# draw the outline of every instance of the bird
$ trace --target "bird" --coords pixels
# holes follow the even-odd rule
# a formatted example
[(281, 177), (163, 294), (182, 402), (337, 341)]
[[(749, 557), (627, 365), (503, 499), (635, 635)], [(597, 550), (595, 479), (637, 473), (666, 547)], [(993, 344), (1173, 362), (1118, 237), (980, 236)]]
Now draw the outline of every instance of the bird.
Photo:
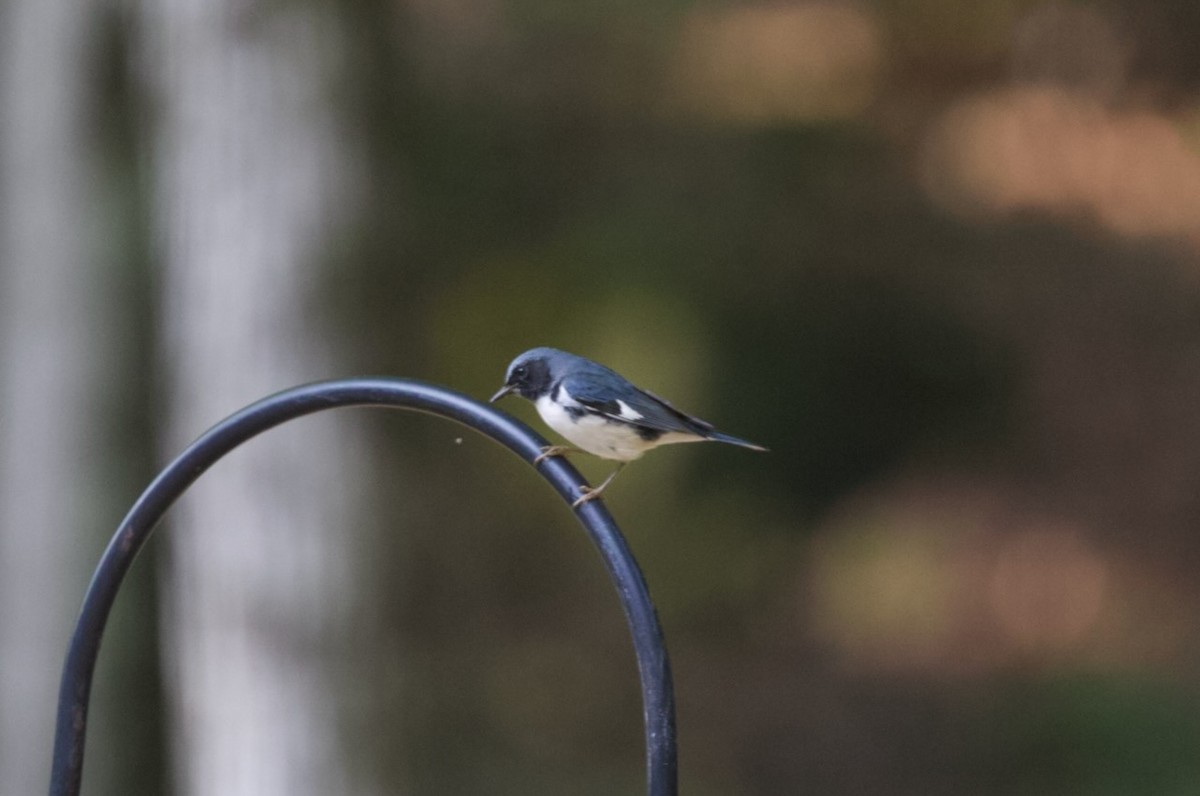
[(638, 387), (614, 371), (589, 359), (549, 347), (538, 347), (526, 351), (515, 358), (508, 367), (503, 385), (488, 401), (493, 404), (513, 392), (533, 402), (543, 422), (573, 444), (544, 446), (534, 461), (535, 465), (549, 457), (585, 452), (620, 464), (597, 488), (582, 486), (582, 494), (572, 505), (574, 509), (599, 497), (625, 465), (659, 445), (689, 442), (714, 441), (765, 452), (768, 448), (716, 430), (712, 424), (683, 412), (650, 391)]

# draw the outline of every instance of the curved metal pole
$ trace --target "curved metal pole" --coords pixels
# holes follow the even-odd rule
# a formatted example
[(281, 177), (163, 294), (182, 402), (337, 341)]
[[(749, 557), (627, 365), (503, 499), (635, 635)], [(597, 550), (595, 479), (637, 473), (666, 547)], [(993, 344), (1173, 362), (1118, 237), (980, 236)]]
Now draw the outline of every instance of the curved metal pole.
[[(165, 512), (199, 476), (223, 456), (252, 437), (295, 418), (335, 407), (380, 406), (422, 411), (460, 422), (503, 444), (531, 464), (546, 441), (522, 423), (460, 393), (416, 381), (385, 378), (362, 378), (315, 383), (287, 390), (250, 405), (208, 430), (163, 470), (138, 499), (119, 526), (98, 565), (85, 596), (65, 660), (60, 690), (50, 792), (51, 796), (76, 796), (80, 791), (89, 697), (99, 646), (114, 599), (127, 570)], [(645, 580), (626, 542), (602, 501), (591, 501), (574, 510), (602, 556), (622, 602), (634, 644), (642, 687), (649, 796), (676, 796), (677, 770), (674, 697), (670, 668), (659, 622)], [(584, 479), (563, 457), (551, 457), (536, 467), (569, 505), (577, 496)]]

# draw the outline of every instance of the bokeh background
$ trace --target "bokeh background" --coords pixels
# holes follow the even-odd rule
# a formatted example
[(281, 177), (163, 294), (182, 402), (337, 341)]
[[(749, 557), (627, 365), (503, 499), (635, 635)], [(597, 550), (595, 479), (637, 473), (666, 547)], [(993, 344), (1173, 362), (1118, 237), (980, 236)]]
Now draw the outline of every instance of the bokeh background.
[[(771, 454), (708, 445), (666, 449), (628, 468), (606, 496), (655, 593), (676, 672), (682, 792), (690, 796), (790, 794), (1188, 794), (1200, 792), (1200, 37), (1200, 6), (1194, 0), (767, 2), (495, 0), (101, 0), (7, 0), (0, 14), (0, 793), (45, 789), (58, 666), (88, 574), (120, 517), (161, 466), (208, 425), (259, 396), (312, 379), (373, 373), (423, 378), (486, 398), (522, 349), (549, 344), (596, 358)], [(205, 476), (142, 555), (115, 610), (98, 676), (84, 785), (86, 794), (616, 794), (644, 790), (639, 696), (623, 618), (599, 561), (568, 511), (529, 469), (493, 444), (436, 419), (374, 410), (299, 421), (248, 446)], [(502, 407), (538, 426), (531, 406), (512, 400)], [(579, 458), (593, 480), (608, 467)]]

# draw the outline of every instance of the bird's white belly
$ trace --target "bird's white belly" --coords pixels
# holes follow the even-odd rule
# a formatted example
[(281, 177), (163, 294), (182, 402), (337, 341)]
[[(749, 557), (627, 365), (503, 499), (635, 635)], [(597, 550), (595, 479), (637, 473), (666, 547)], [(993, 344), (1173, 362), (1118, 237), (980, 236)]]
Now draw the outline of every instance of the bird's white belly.
[(646, 451), (668, 440), (648, 441), (639, 436), (634, 428), (624, 424), (610, 421), (601, 416), (586, 413), (575, 419), (547, 395), (538, 399), (535, 404), (539, 414), (547, 425), (577, 447), (602, 458), (623, 461), (631, 461), (639, 457)]

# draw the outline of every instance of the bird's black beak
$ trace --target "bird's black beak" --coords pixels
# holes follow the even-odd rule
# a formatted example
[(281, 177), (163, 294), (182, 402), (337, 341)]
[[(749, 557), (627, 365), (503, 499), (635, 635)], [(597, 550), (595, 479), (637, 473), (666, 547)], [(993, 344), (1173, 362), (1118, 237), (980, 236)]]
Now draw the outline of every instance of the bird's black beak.
[(516, 389), (516, 385), (505, 385), (489, 399), (489, 403), (494, 403), (512, 392)]

